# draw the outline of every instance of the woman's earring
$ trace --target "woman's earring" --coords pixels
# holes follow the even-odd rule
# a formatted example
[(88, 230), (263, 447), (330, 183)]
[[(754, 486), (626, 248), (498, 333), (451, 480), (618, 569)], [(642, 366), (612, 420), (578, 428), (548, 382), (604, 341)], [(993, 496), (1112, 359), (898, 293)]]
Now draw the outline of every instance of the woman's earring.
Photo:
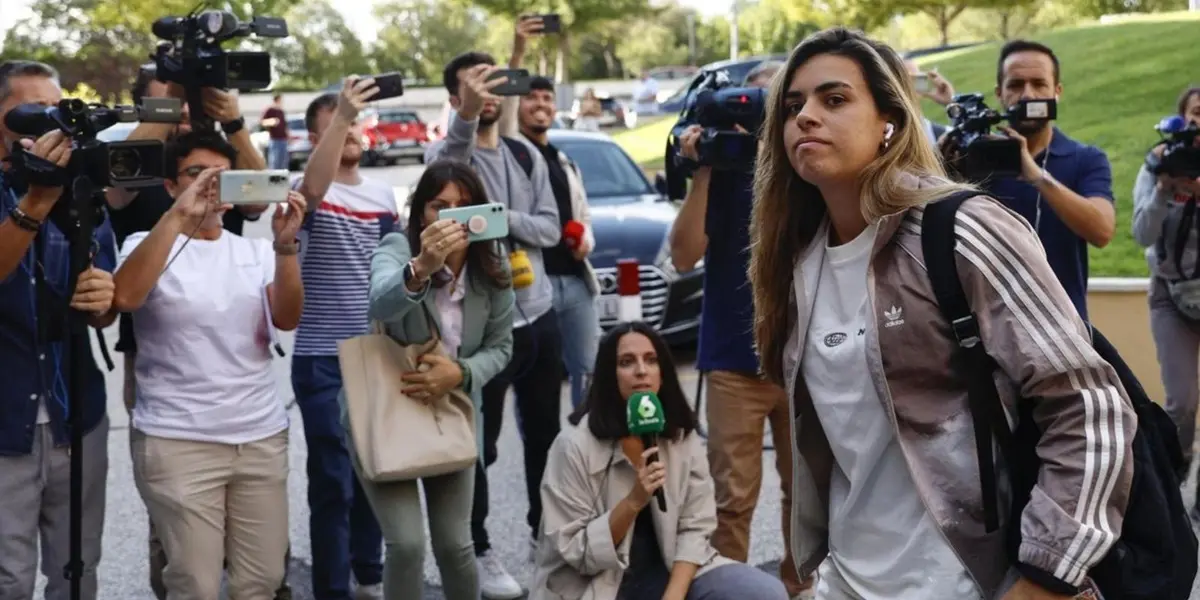
[(884, 139), (883, 146), (886, 151), (890, 146), (890, 140), (893, 136), (895, 131), (895, 127), (893, 123), (889, 122), (885, 125), (884, 135)]

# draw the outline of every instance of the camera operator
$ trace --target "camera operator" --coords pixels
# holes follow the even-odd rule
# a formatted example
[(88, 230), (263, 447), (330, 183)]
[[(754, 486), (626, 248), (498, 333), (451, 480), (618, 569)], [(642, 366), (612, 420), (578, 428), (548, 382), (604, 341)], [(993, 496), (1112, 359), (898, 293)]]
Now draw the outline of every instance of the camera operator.
[(170, 562), (162, 577), (170, 598), (217, 598), (221, 589), (221, 557), (227, 560), (231, 598), (270, 598), (284, 578), (288, 531), (288, 418), (275, 381), (270, 345), (271, 329), (295, 330), (303, 303), (297, 238), (306, 205), (299, 192), (292, 192), (287, 209), (278, 205), (272, 220), (275, 244), (222, 231), (222, 216), (232, 198), (218, 198), (218, 176), (236, 162), (236, 150), (217, 133), (194, 131), (174, 139), (167, 147), (168, 189), (177, 200), (150, 232), (131, 235), (122, 246), (115, 306), (136, 315), (134, 326), (137, 342), (145, 351), (137, 355), (138, 402), (132, 414), (131, 439), (135, 480), (158, 531)]
[[(750, 215), (753, 198), (753, 171), (716, 170), (702, 165), (694, 172), (693, 184), (670, 231), (671, 257), (676, 270), (682, 273), (693, 270), (701, 258), (705, 259), (704, 294), (697, 368), (707, 374), (709, 389), (706, 407), (709, 430), (708, 457), (715, 486), (718, 522), (712, 543), (723, 556), (744, 562), (748, 559), (752, 516), (757, 504), (762, 474), (762, 445), (764, 421), (770, 421), (782, 490), (782, 528), (786, 539), (790, 539), (791, 455), (783, 450), (791, 446), (788, 398), (782, 388), (761, 379), (752, 337), (753, 305), (747, 278)], [(780, 575), (792, 598), (811, 591), (812, 581), (800, 582), (789, 550), (780, 566)], [(783, 63), (765, 60), (748, 74), (744, 85), (765, 88)], [(681, 155), (698, 161), (697, 145), (702, 129), (693, 125), (681, 138)]]
[[(0, 203), (3, 209), (0, 231), (0, 373), (4, 384), (0, 404), (0, 598), (33, 598), (40, 547), (43, 573), (47, 579), (44, 597), (49, 600), (66, 600), (70, 584), (61, 571), (69, 558), (69, 520), (70, 474), (68, 410), (81, 412), (84, 431), (82, 454), (82, 599), (93, 600), (97, 597), (96, 570), (101, 554), (108, 455), (105, 381), (89, 349), (86, 355), (68, 357), (86, 363), (86, 397), (68, 398), (70, 378), (63, 362), (66, 340), (58, 325), (67, 317), (65, 293), (69, 288), (69, 240), (47, 217), (64, 190), (21, 182), (18, 172), (0, 171)], [(10, 147), (20, 138), (4, 125), (4, 117), (17, 105), (31, 103), (53, 106), (62, 98), (56, 70), (42, 63), (18, 60), (0, 63), (0, 159), (8, 159)], [(89, 324), (100, 329), (114, 322), (112, 269), (116, 266), (112, 227), (105, 222), (98, 226), (93, 237), (97, 248), (92, 266), (80, 276), (69, 307), (91, 314)], [(73, 142), (57, 129), (34, 141), (23, 139), (19, 143), (39, 157), (63, 167), (69, 163)]]
[[(1196, 205), (1200, 197), (1200, 178), (1153, 174), (1146, 163), (1139, 170), (1133, 191), (1134, 203), (1132, 229), (1135, 240), (1145, 248), (1152, 276), (1149, 300), (1150, 323), (1161, 370), (1161, 377), (1166, 393), (1165, 408), (1178, 427), (1180, 442), (1189, 466), (1193, 455), (1200, 387), (1197, 359), (1200, 349), (1200, 236), (1196, 232)], [(1200, 87), (1185, 89), (1178, 102), (1177, 114), (1193, 126), (1200, 127)], [(1147, 162), (1161, 159), (1167, 146), (1164, 142), (1153, 148)], [(1200, 518), (1200, 505), (1192, 508), (1194, 518)], [(1200, 148), (1200, 135), (1192, 141)]]
[[(1011, 127), (1000, 127), (1004, 134), (1020, 142), (1021, 170), (1019, 177), (996, 177), (982, 183), (983, 188), (1033, 225), (1043, 245), (1052, 268), (1082, 318), (1087, 321), (1088, 243), (1101, 249), (1110, 242), (1115, 232), (1115, 213), (1110, 162), (1103, 151), (1070, 138), (1048, 120), (1011, 123)], [(996, 95), (1005, 108), (1024, 100), (1058, 100), (1062, 93), (1059, 61), (1052, 49), (1040, 43), (1018, 40), (1007, 43), (1001, 50), (998, 62)], [(944, 155), (952, 165), (958, 159), (957, 150), (948, 142), (953, 136), (946, 135), (940, 144)]]

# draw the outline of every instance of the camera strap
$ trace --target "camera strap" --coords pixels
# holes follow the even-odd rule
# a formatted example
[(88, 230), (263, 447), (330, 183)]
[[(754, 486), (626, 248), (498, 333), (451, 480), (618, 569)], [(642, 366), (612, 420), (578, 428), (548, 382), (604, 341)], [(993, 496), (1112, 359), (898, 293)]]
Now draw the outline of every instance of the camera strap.
[(22, 148), (11, 154), (13, 170), (20, 175), (25, 183), (48, 187), (60, 187), (68, 178), (68, 174), (66, 169), (34, 154), (28, 150)]
[(1197, 198), (1191, 197), (1184, 206), (1182, 217), (1176, 232), (1176, 237), (1174, 245), (1174, 258), (1180, 279), (1188, 280), (1200, 278), (1200, 255), (1198, 255), (1191, 272), (1190, 276), (1184, 273), (1183, 262), (1184, 255), (1188, 241), (1194, 230), (1199, 241), (1200, 239), (1200, 219), (1197, 219)]

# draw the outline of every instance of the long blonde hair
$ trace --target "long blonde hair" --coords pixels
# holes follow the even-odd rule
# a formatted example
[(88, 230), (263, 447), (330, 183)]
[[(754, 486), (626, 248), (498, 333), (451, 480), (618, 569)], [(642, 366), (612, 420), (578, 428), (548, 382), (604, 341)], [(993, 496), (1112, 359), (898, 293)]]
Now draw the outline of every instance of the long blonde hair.
[[(817, 187), (801, 179), (793, 168), (783, 139), (786, 122), (785, 96), (798, 67), (820, 54), (837, 54), (858, 62), (880, 114), (887, 115), (896, 128), (888, 146), (860, 173), (862, 212), (868, 223), (942, 197), (954, 191), (971, 187), (948, 180), (940, 158), (924, 132), (922, 117), (903, 61), (891, 48), (856, 31), (839, 27), (823, 30), (806, 38), (791, 53), (784, 69), (774, 79), (768, 95), (766, 114), (757, 161), (750, 238), (749, 280), (753, 291), (755, 313), (754, 334), (764, 376), (778, 384), (784, 384), (783, 354), (789, 331), (791, 309), (789, 299), (795, 262), (813, 239), (825, 219), (826, 207)], [(922, 182), (916, 187), (906, 175), (914, 176)]]

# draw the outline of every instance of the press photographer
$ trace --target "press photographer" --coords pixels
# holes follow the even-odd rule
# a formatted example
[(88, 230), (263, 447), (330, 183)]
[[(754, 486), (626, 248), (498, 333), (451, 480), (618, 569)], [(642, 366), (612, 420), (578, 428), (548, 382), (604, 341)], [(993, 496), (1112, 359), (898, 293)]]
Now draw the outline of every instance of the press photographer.
[[(1016, 40), (1007, 43), (1001, 50), (998, 62), (996, 95), (1002, 107), (1019, 107), (1016, 113), (1005, 113), (1011, 123), (997, 127), (1007, 140), (979, 134), (983, 123), (998, 124), (997, 115), (985, 112), (980, 95), (959, 104), (958, 129), (945, 134), (938, 144), (949, 166), (963, 178), (978, 181), (978, 175), (989, 168), (1004, 167), (979, 183), (984, 189), (1035, 227), (1053, 270), (1082, 318), (1087, 321), (1088, 244), (1103, 248), (1111, 241), (1115, 230), (1115, 215), (1110, 164), (1103, 150), (1075, 141), (1052, 124), (1062, 90), (1059, 59), (1049, 47), (1035, 42)], [(979, 148), (977, 162), (964, 162), (963, 147)], [(961, 165), (978, 167), (973, 177), (962, 172)]]
[[(68, 307), (89, 314), (89, 325), (103, 328), (113, 321), (112, 303), (114, 288), (110, 272), (116, 267), (112, 228), (102, 221), (92, 235), (92, 264), (80, 274), (71, 294), (70, 240), (49, 217), (62, 200), (63, 188), (34, 181), (11, 164), (13, 144), (30, 153), (45, 166), (66, 170), (73, 162), (73, 139), (57, 128), (32, 140), (7, 126), (9, 113), (19, 105), (36, 104), (49, 109), (61, 101), (61, 90), (55, 69), (42, 63), (21, 60), (0, 62), (0, 159), (5, 159), (0, 175), (0, 201), (4, 212), (0, 225), (0, 378), (5, 382), (0, 395), (0, 574), (0, 598), (33, 598), (41, 546), (41, 571), (47, 579), (44, 597), (50, 600), (67, 600), (70, 582), (62, 576), (70, 554), (69, 525), (70, 468), (68, 406), (85, 434), (76, 459), (82, 461), (82, 541), (81, 598), (91, 600), (97, 597), (96, 569), (100, 558), (108, 464), (108, 429), (105, 384), (88, 345), (84, 353), (67, 357), (64, 326)], [(70, 375), (66, 358), (83, 362), (85, 394), (69, 398)]]
[[(1150, 325), (1161, 369), (1162, 382), (1166, 393), (1165, 408), (1178, 428), (1180, 443), (1189, 466), (1193, 455), (1196, 426), (1197, 406), (1200, 401), (1200, 374), (1195, 357), (1200, 349), (1200, 334), (1195, 327), (1200, 321), (1200, 222), (1196, 209), (1200, 193), (1200, 87), (1190, 87), (1179, 97), (1176, 114), (1164, 119), (1157, 129), (1163, 139), (1152, 148), (1138, 174), (1133, 189), (1134, 204), (1132, 226), (1133, 237), (1145, 249), (1152, 276), (1149, 299)], [(1192, 509), (1193, 518), (1200, 519), (1200, 506)]]
[[(747, 269), (753, 177), (752, 169), (719, 169), (706, 165), (695, 168), (690, 189), (670, 233), (672, 261), (678, 272), (692, 271), (703, 258), (705, 274), (697, 369), (708, 374), (707, 422), (709, 427), (708, 456), (715, 485), (718, 523), (711, 542), (723, 556), (744, 562), (748, 558), (751, 522), (761, 486), (763, 422), (770, 421), (775, 448), (789, 448), (791, 431), (787, 397), (782, 388), (761, 380), (752, 338), (753, 304), (746, 276)], [(677, 153), (686, 161), (703, 163), (702, 139), (718, 139), (720, 135), (705, 134), (701, 123), (688, 126), (679, 137)], [(751, 70), (744, 84), (755, 92), (743, 95), (758, 98), (783, 64), (768, 60)], [(782, 452), (777, 466), (782, 484), (782, 529), (786, 538), (790, 537), (790, 454)], [(811, 582), (800, 582), (789, 552), (779, 570), (791, 598), (811, 589)], [(751, 115), (743, 110), (744, 122), (762, 121), (763, 115)], [(753, 161), (755, 146), (742, 147)], [(748, 137), (757, 144), (754, 134), (737, 133)], [(742, 92), (733, 92), (740, 99)]]

